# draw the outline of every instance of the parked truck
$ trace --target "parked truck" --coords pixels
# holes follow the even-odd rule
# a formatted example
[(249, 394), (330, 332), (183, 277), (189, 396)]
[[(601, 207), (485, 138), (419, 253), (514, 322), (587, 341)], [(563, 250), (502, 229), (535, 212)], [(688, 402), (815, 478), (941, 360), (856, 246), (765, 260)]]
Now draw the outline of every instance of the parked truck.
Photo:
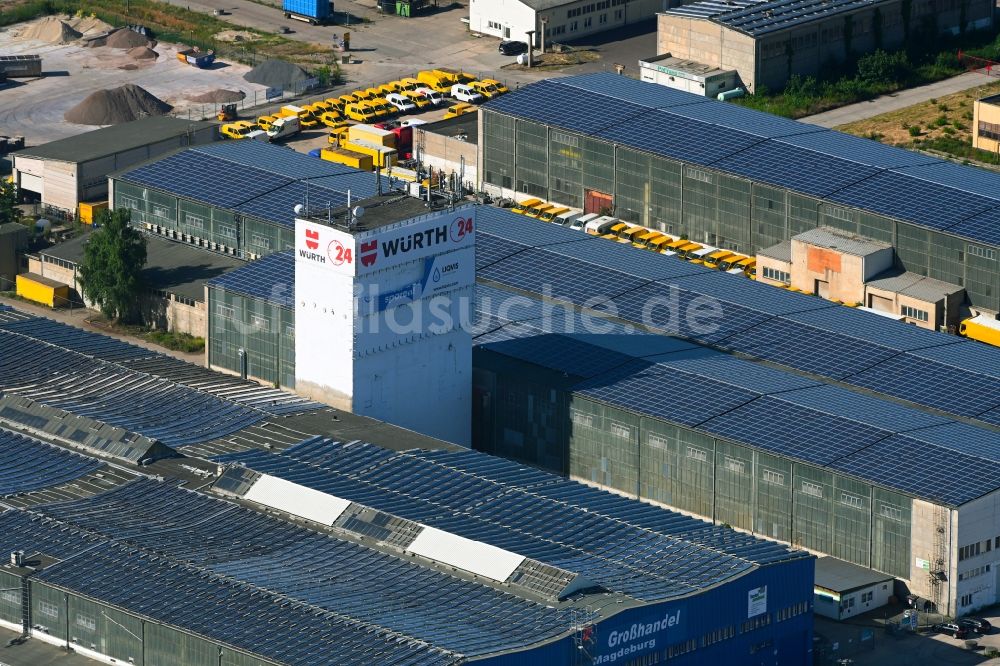
[(1000, 321), (988, 317), (981, 314), (980, 315), (967, 319), (961, 322), (959, 329), (960, 334), (968, 338), (996, 346), (1000, 346)]
[(202, 51), (196, 47), (177, 51), (177, 59), (182, 62), (202, 69), (210, 67), (214, 63), (215, 57), (215, 52), (211, 50), (207, 51)]
[(325, 24), (332, 21), (334, 13), (334, 3), (329, 0), (283, 0), (282, 7), (285, 17), (306, 22), (315, 25)]

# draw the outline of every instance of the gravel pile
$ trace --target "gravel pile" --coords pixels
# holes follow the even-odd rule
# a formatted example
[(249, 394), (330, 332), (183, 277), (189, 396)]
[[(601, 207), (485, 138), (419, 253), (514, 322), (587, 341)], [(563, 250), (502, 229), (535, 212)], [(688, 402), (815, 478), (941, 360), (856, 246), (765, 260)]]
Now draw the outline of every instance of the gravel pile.
[(106, 45), (113, 48), (122, 49), (132, 49), (138, 47), (146, 47), (150, 46), (150, 40), (146, 37), (132, 30), (126, 29), (119, 29), (107, 37)]
[(127, 55), (138, 60), (144, 60), (155, 59), (159, 56), (155, 51), (146, 46), (138, 46), (128, 50)]
[(309, 78), (309, 74), (299, 66), (280, 60), (267, 60), (245, 74), (244, 79), (250, 82), (269, 87), (291, 88)]
[(110, 125), (128, 122), (144, 117), (163, 115), (170, 111), (173, 107), (154, 96), (144, 89), (133, 84), (127, 84), (118, 88), (97, 91), (86, 97), (82, 102), (65, 113), (63, 119), (72, 123), (90, 125)]
[(81, 33), (73, 29), (69, 24), (54, 16), (50, 16), (39, 20), (19, 35), (20, 40), (34, 40), (46, 42), (52, 44), (66, 44), (81, 38)]
[(228, 103), (241, 101), (246, 97), (246, 93), (242, 91), (222, 89), (218, 89), (200, 94), (186, 97), (188, 100), (200, 103)]

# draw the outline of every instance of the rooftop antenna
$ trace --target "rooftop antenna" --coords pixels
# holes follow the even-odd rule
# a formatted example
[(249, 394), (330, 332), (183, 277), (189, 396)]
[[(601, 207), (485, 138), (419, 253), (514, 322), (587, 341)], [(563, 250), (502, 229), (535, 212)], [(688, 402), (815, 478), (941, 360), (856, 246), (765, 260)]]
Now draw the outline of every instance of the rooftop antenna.
[(376, 182), (376, 191), (378, 196), (382, 196), (383, 192), (382, 187), (381, 172), (377, 167), (374, 171)]
[(426, 190), (426, 201), (429, 207), (431, 200), (431, 191), (433, 180), (433, 167), (428, 166), (428, 182)]
[(308, 197), (308, 180), (306, 180), (304, 184), (305, 184), (305, 213), (307, 217), (308, 215), (309, 206)]
[(332, 202), (328, 200), (328, 225), (332, 226)]
[(353, 223), (352, 210), (352, 194), (350, 188), (347, 191), (347, 225), (349, 229), (351, 228)]

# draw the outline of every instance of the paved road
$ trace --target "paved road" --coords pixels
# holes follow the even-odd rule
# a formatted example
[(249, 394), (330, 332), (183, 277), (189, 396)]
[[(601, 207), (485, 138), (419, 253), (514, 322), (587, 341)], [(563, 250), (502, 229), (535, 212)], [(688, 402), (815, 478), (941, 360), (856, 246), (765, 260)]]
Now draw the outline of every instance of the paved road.
[(799, 120), (826, 127), (831, 128), (894, 111), (935, 98), (941, 97), (989, 83), (994, 83), (998, 81), (997, 77), (977, 72), (969, 72), (949, 79), (883, 96), (871, 100), (842, 107), (818, 114), (802, 118)]

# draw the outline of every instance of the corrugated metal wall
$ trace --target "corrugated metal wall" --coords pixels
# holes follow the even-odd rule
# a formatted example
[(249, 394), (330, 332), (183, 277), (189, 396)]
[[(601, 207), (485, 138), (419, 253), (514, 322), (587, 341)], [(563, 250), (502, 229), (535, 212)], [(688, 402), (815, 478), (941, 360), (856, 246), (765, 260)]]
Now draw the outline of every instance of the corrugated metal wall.
[(970, 245), (957, 238), (872, 213), (857, 210), (708, 169), (592, 139), (584, 135), (483, 110), (483, 183), (581, 208), (585, 192), (598, 190), (614, 197), (614, 215), (628, 221), (743, 253), (752, 253), (819, 225), (828, 225), (893, 244), (905, 269), (964, 286), (975, 304), (990, 309), (1000, 309), (1000, 249)]
[(911, 498), (863, 482), (661, 420), (638, 415), (564, 391), (569, 382), (563, 377), (479, 348), (474, 354), (474, 381), (478, 402), (473, 427), (479, 439), (473, 443), (480, 450), (522, 461), (724, 523), (765, 536), (820, 551), (863, 566), (869, 566), (901, 578), (909, 578)]
[(211, 366), (240, 373), (239, 348), (247, 351), (248, 374), (253, 378), (287, 388), (295, 388), (295, 362), (294, 311), (260, 300), (231, 293), (221, 289), (209, 288), (208, 316), (209, 362)]
[[(66, 641), (67, 635), (71, 643), (127, 663), (131, 662), (139, 666), (220, 666), (272, 666), (275, 662), (248, 655), (211, 641), (153, 621), (148, 621), (101, 603), (51, 587), (38, 581), (31, 581), (31, 602), (33, 614), (33, 624), (45, 626), (49, 635)], [(0, 611), (7, 620), (5, 600), (0, 597)], [(0, 585), (6, 585), (3, 581), (14, 576), (0, 572)], [(20, 610), (18, 606), (16, 621), (20, 622)]]

